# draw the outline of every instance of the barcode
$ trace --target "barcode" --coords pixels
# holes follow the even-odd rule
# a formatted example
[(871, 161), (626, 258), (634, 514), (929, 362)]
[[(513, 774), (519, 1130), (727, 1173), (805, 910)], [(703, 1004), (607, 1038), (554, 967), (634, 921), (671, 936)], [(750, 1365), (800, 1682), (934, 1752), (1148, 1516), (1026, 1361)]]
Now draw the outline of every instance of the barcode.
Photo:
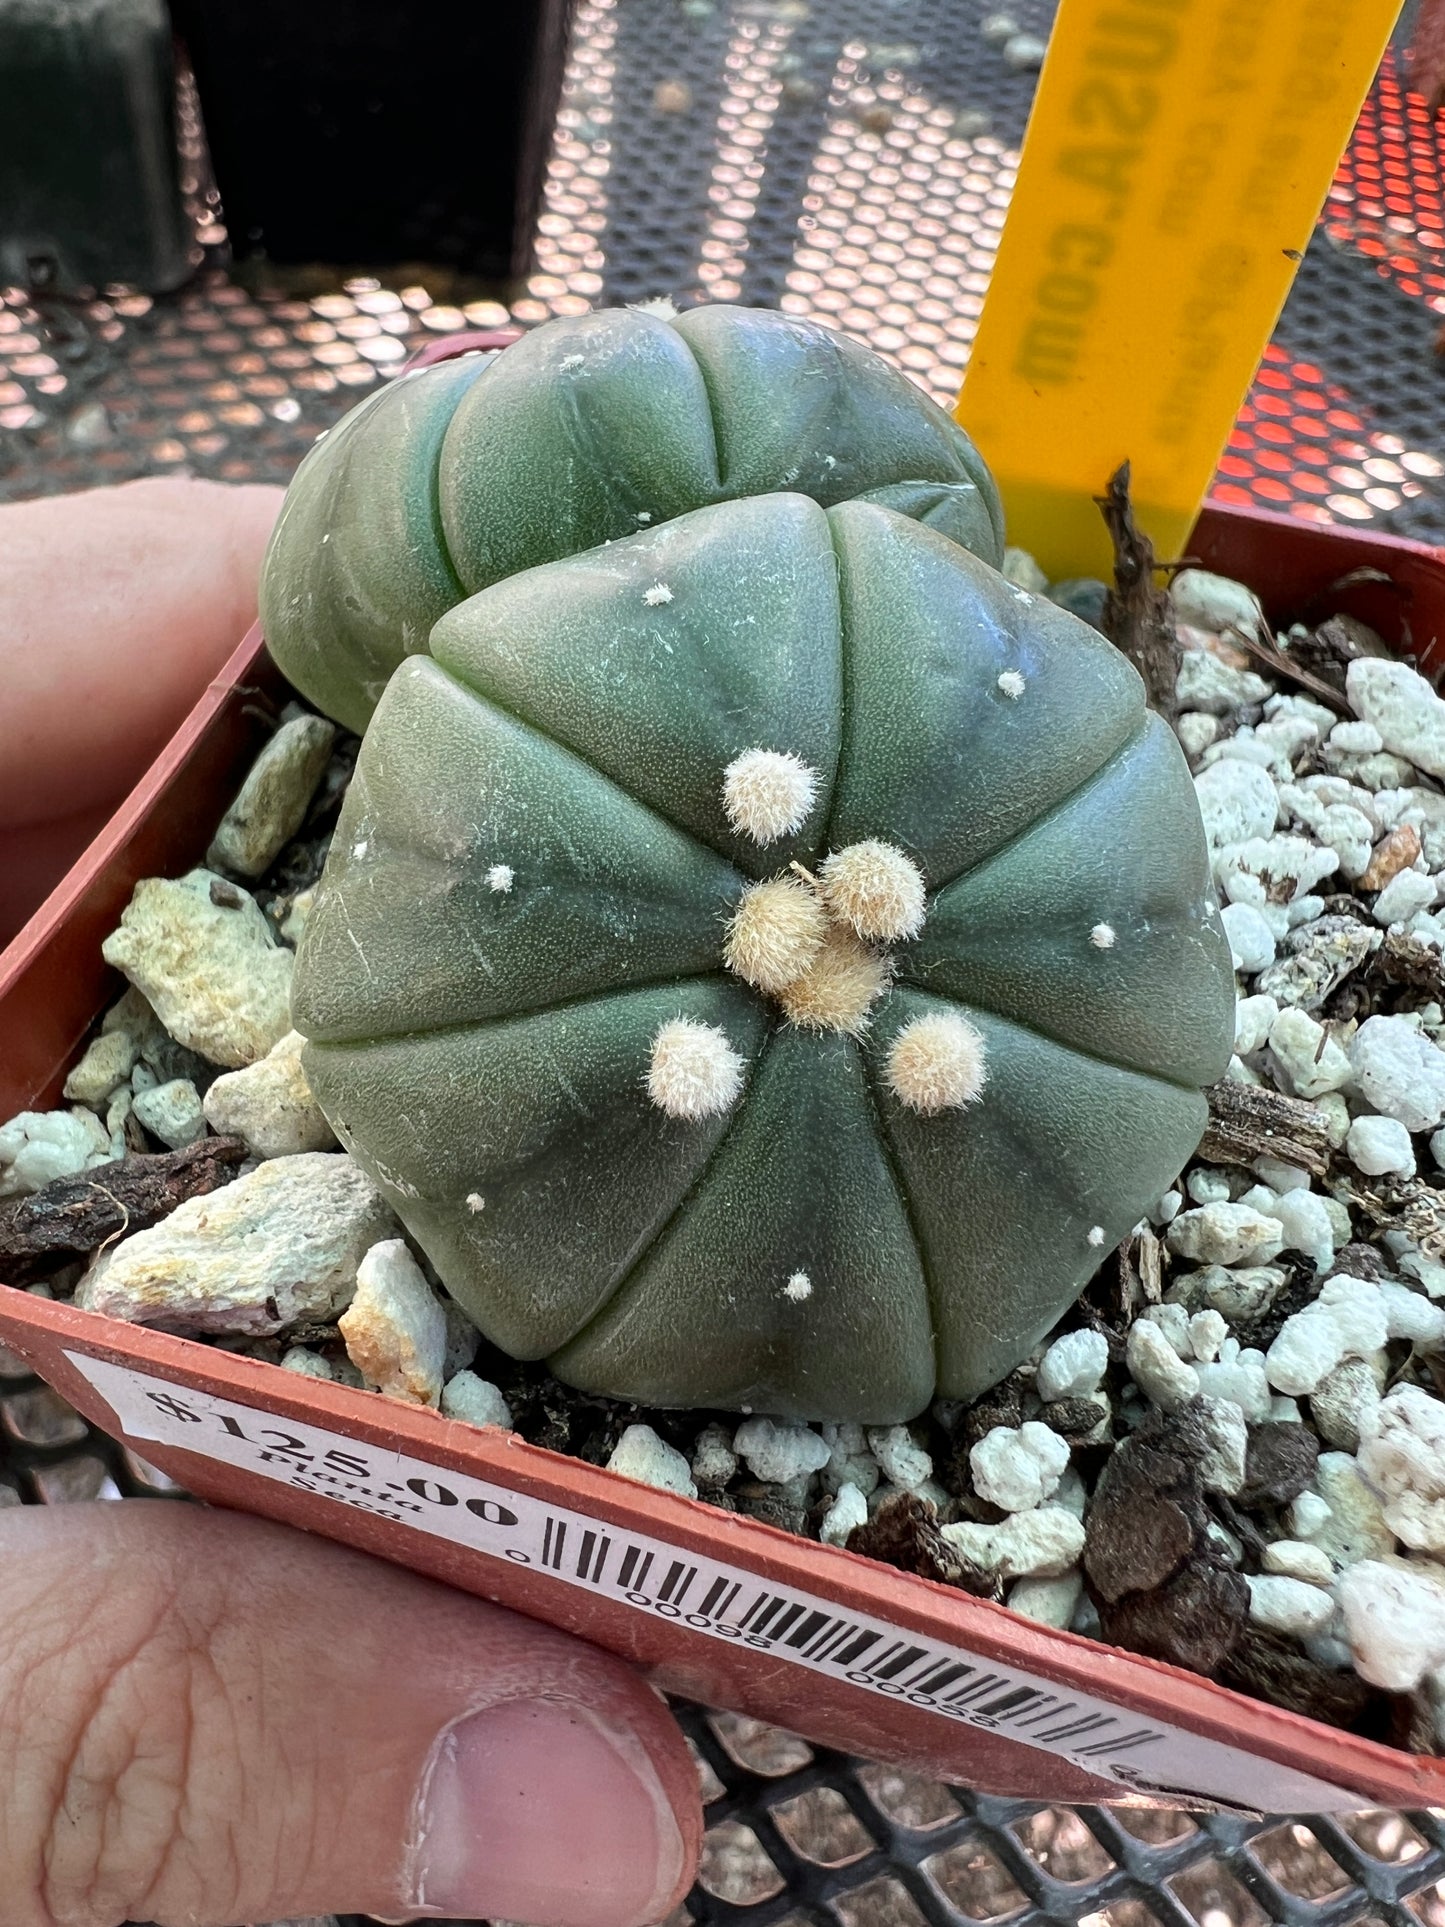
[(404, 1451), (370, 1445), (305, 1419), (294, 1419), (71, 1349), (66, 1356), (103, 1396), (127, 1438), (164, 1441), (244, 1468), (257, 1476), (526, 1568), (673, 1626), (812, 1672), (817, 1679), (892, 1699), (962, 1728), (984, 1729), (1076, 1764), (1099, 1778), (1130, 1789), (1201, 1793), (1218, 1802), (1252, 1801), (1258, 1810), (1320, 1811), (1359, 1803), (1338, 1787), (1169, 1722), (1145, 1720), (1116, 1703), (922, 1634), (718, 1558), (592, 1518), (482, 1476), (438, 1466)]
[(924, 1641), (902, 1638), (797, 1597), (716, 1573), (705, 1579), (698, 1563), (675, 1557), (659, 1558), (653, 1547), (590, 1529), (572, 1535), (576, 1552), (569, 1551), (569, 1521), (550, 1513), (542, 1520), (542, 1564), (596, 1590), (621, 1592), (628, 1601), (693, 1627), (824, 1668), (848, 1681), (984, 1728), (1014, 1732), (1038, 1745), (1064, 1749), (1081, 1761), (1139, 1752), (1167, 1737), (1158, 1726), (1132, 1724), (1120, 1716), (983, 1664)]

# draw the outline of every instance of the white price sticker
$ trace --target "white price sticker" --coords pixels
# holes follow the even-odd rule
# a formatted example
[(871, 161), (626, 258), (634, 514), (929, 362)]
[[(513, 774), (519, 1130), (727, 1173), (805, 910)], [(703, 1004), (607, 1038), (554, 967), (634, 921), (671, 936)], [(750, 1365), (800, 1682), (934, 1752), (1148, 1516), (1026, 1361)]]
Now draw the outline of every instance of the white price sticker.
[(865, 1614), (732, 1565), (397, 1451), (383, 1450), (305, 1421), (288, 1418), (69, 1350), (66, 1358), (104, 1398), (128, 1439), (173, 1445), (322, 1498), (536, 1571), (654, 1617), (678, 1622), (702, 1637), (739, 1643), (777, 1659), (925, 1711), (952, 1725), (987, 1730), (1064, 1759), (1131, 1792), (1202, 1799), (1236, 1812), (1347, 1810), (1362, 1805), (1359, 1797), (1305, 1774)]

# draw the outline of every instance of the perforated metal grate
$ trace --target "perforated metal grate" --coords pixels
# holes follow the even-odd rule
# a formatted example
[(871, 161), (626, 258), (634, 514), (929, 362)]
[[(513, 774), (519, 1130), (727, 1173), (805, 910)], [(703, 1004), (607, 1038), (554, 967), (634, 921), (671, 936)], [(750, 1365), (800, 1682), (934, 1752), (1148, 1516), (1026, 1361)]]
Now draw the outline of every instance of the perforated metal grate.
[[(511, 312), (520, 323), (655, 294), (778, 305), (865, 336), (947, 402), (965, 363), (1007, 203), (1034, 80), (977, 35), (983, 0), (582, 0), (529, 289)], [(1445, 1827), (1440, 1816), (1366, 1813), (1345, 1824), (1040, 1808), (977, 1796), (844, 1759), (748, 1721), (682, 1708), (708, 1803), (707, 1863), (677, 1927), (961, 1927), (961, 1923), (1073, 1923), (1080, 1927), (1445, 1926)], [(494, 302), (452, 308), (424, 289), (359, 282), (307, 301), (258, 300), (226, 280), (221, 213), (208, 193), (195, 102), (182, 101), (199, 253), (196, 281), (161, 301), (117, 290), (89, 303), (41, 303), (18, 289), (0, 294), (0, 496), (21, 497), (161, 471), (284, 482), (312, 439), (430, 335), (507, 319)], [(1440, 134), (1390, 58), (1378, 81), (1220, 471), (1219, 493), (1313, 518), (1347, 519), (1445, 541), (1445, 367), (1434, 353), (1445, 310)], [(178, 1494), (168, 1480), (97, 1433), (0, 1351), (0, 1505)], [(1050, 0), (1014, 0), (1020, 28), (1046, 32)]]

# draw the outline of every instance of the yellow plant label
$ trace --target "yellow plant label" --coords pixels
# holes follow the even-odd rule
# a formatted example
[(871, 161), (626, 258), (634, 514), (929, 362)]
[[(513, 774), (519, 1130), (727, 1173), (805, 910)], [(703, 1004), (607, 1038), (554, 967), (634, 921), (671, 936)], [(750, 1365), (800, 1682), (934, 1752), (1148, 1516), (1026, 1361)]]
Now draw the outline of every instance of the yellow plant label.
[(957, 411), (1001, 484), (1011, 543), (1031, 550), (1049, 576), (1108, 573), (1111, 549), (1095, 501), (1120, 461), (1130, 460), (1135, 511), (1162, 560), (1180, 556), (1235, 418), (1270, 335), (1398, 13), (1398, 0), (1061, 0), (1024, 145), (1020, 170)]

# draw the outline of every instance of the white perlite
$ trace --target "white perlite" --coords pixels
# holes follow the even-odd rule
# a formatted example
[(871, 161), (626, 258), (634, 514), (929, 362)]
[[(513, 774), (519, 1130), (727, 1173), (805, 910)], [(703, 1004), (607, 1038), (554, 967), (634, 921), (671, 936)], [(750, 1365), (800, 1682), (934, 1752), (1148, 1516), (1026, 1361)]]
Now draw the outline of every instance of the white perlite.
[(1205, 1440), (1205, 1449), (1198, 1466), (1204, 1487), (1232, 1497), (1240, 1492), (1245, 1482), (1248, 1432), (1245, 1416), (1239, 1404), (1232, 1400), (1204, 1395), (1196, 1408)]
[(1368, 1682), (1393, 1692), (1412, 1692), (1430, 1671), (1445, 1662), (1445, 1572), (1420, 1561), (1409, 1565), (1400, 1560), (1364, 1559), (1350, 1567), (1338, 1581), (1337, 1597), (1355, 1668)]
[(971, 1447), (969, 1456), (974, 1488), (982, 1499), (1012, 1514), (1027, 1511), (1053, 1496), (1070, 1461), (1070, 1448), (1064, 1439), (1045, 1424), (1031, 1420), (1016, 1428), (996, 1426)]
[(1183, 1360), (1158, 1323), (1141, 1317), (1130, 1327), (1126, 1343), (1126, 1363), (1131, 1376), (1141, 1392), (1163, 1411), (1178, 1410), (1199, 1393), (1200, 1377), (1194, 1366)]
[(1268, 1263), (1283, 1248), (1283, 1232), (1278, 1220), (1241, 1203), (1218, 1202), (1180, 1213), (1168, 1227), (1165, 1240), (1176, 1255), (1203, 1264), (1235, 1265)]
[(758, 1480), (781, 1483), (821, 1470), (831, 1458), (831, 1447), (819, 1434), (804, 1424), (764, 1417), (753, 1417), (745, 1420), (734, 1435), (733, 1448)]
[(1266, 1355), (1266, 1370), (1272, 1387), (1290, 1396), (1311, 1393), (1346, 1358), (1364, 1358), (1384, 1345), (1388, 1334), (1386, 1308), (1377, 1285), (1342, 1273), (1326, 1280), (1315, 1302), (1287, 1318)]
[(1028, 1577), (1057, 1577), (1076, 1565), (1084, 1549), (1085, 1529), (1081, 1520), (1062, 1506), (1045, 1504), (1011, 1516), (995, 1526), (964, 1522), (941, 1526), (942, 1537), (972, 1563), (1005, 1580)]
[(1327, 1554), (1319, 1547), (1302, 1540), (1279, 1540), (1264, 1546), (1261, 1562), (1265, 1573), (1281, 1575), (1317, 1586), (1327, 1587), (1332, 1584), (1334, 1575), (1333, 1566)]
[(1332, 1218), (1326, 1201), (1306, 1188), (1296, 1187), (1278, 1196), (1271, 1213), (1281, 1225), (1285, 1249), (1299, 1251), (1309, 1258), (1318, 1271), (1326, 1271), (1333, 1261), (1335, 1244)]
[(300, 1061), (306, 1039), (292, 1029), (263, 1058), (248, 1067), (216, 1078), (204, 1098), (204, 1118), (218, 1134), (241, 1136), (254, 1156), (262, 1159), (332, 1149), (337, 1141), (312, 1094)]
[(1209, 1397), (1234, 1402), (1249, 1423), (1259, 1423), (1271, 1418), (1271, 1392), (1265, 1369), (1264, 1354), (1255, 1348), (1241, 1348), (1238, 1339), (1231, 1337), (1222, 1343), (1217, 1360), (1193, 1366), (1200, 1391)]
[(1269, 1038), (1271, 1027), (1280, 1014), (1280, 1007), (1274, 998), (1263, 994), (1256, 994), (1238, 1000), (1236, 1004), (1234, 1048), (1241, 1057), (1247, 1057), (1263, 1046)]
[(336, 736), (335, 726), (316, 715), (303, 715), (284, 723), (256, 760), (219, 827), (206, 859), (210, 864), (249, 878), (259, 877), (299, 829), (325, 769)]
[(62, 1094), (66, 1099), (99, 1110), (129, 1078), (139, 1053), (139, 1040), (133, 1030), (115, 1029), (95, 1037), (65, 1080)]
[(200, 868), (178, 880), (146, 879), (138, 883), (117, 929), (104, 942), (101, 954), (146, 996), (166, 1030), (179, 1043), (218, 1064), (239, 1068), (265, 1055), (289, 1030), (289, 996), (294, 953), (274, 942), (264, 915), (248, 893)]
[(1254, 764), (1231, 759), (1214, 762), (1194, 780), (1208, 841), (1213, 849), (1223, 849), (1256, 838), (1269, 837), (1276, 825), (1279, 803), (1275, 786), (1267, 772)]
[(175, 1079), (162, 1084), (135, 1091), (132, 1107), (138, 1121), (170, 1149), (181, 1148), (205, 1135), (206, 1123), (202, 1102), (195, 1085), (188, 1079)]
[(366, 1252), (357, 1271), (355, 1295), (338, 1323), (349, 1357), (365, 1380), (388, 1396), (434, 1408), (440, 1401), (447, 1341), (445, 1312), (403, 1239), (395, 1238), (376, 1243)]
[(1224, 634), (1234, 631), (1253, 639), (1262, 639), (1268, 631), (1260, 602), (1253, 592), (1237, 581), (1204, 569), (1185, 569), (1175, 575), (1168, 591), (1172, 612), (1177, 620), (1209, 633)]
[(1413, 1385), (1399, 1385), (1361, 1417), (1358, 1461), (1361, 1472), (1382, 1499), (1385, 1519), (1405, 1546), (1439, 1556), (1445, 1556), (1445, 1403)]
[(445, 1416), (480, 1426), (490, 1426), (511, 1430), (513, 1422), (511, 1409), (501, 1390), (493, 1383), (464, 1368), (446, 1381), (441, 1392), (440, 1409)]
[(845, 1546), (852, 1531), (866, 1522), (868, 1514), (866, 1494), (856, 1485), (846, 1481), (839, 1489), (820, 1524), (819, 1537), (822, 1543), (837, 1546)]
[(345, 1154), (307, 1154), (270, 1161), (220, 1189), (185, 1201), (166, 1220), (103, 1251), (77, 1288), (77, 1305), (131, 1322), (184, 1332), (259, 1336), (281, 1331), (301, 1320), (328, 1321), (350, 1302), (360, 1261), (372, 1245), (395, 1234), (393, 1215), (370, 1180)]
[(1445, 777), (1445, 706), (1427, 681), (1401, 662), (1364, 656), (1348, 664), (1347, 696), (1358, 717), (1374, 725), (1387, 749), (1435, 777)]
[(1230, 947), (1233, 965), (1236, 971), (1253, 974), (1265, 968), (1274, 961), (1276, 953), (1276, 936), (1260, 911), (1248, 903), (1232, 902), (1225, 905), (1221, 913), (1221, 918)]
[(1250, 1596), (1249, 1615), (1251, 1622), (1266, 1629), (1303, 1639), (1323, 1630), (1334, 1614), (1335, 1604), (1330, 1592), (1294, 1577), (1274, 1574), (1261, 1574), (1247, 1577)]
[(1102, 1332), (1081, 1328), (1057, 1338), (1045, 1351), (1037, 1370), (1036, 1389), (1040, 1398), (1046, 1402), (1090, 1396), (1102, 1382), (1108, 1363), (1108, 1342)]
[(72, 1175), (110, 1160), (112, 1153), (109, 1137), (97, 1118), (86, 1109), (70, 1111), (20, 1112), (0, 1127), (0, 1198), (34, 1192), (58, 1178)]
[[(1316, 1469), (1313, 1494), (1303, 1493), (1288, 1511), (1290, 1532), (1319, 1545), (1339, 1568), (1348, 1567), (1360, 1561), (1395, 1554), (1395, 1535), (1385, 1520), (1379, 1499), (1364, 1479), (1353, 1456), (1343, 1452), (1321, 1453)], [(1302, 1511), (1310, 1498), (1324, 1501), (1323, 1518), (1314, 1505)]]
[(1006, 1599), (1009, 1608), (1025, 1617), (1060, 1630), (1069, 1629), (1082, 1594), (1082, 1574), (1076, 1568), (1054, 1577), (1022, 1579), (1013, 1586)]
[(914, 1438), (906, 1425), (899, 1424), (887, 1427), (869, 1427), (866, 1431), (867, 1444), (884, 1476), (900, 1489), (911, 1490), (920, 1486), (931, 1477), (933, 1469), (932, 1457)]
[(1347, 1155), (1359, 1170), (1369, 1175), (1400, 1174), (1408, 1177), (1414, 1174), (1416, 1163), (1410, 1134), (1403, 1123), (1394, 1118), (1372, 1114), (1358, 1117), (1352, 1122), (1345, 1141)]
[(689, 1498), (697, 1498), (697, 1492), (686, 1458), (661, 1438), (651, 1426), (639, 1423), (627, 1426), (607, 1462), (607, 1469), (633, 1480)]
[(1362, 1025), (1349, 1046), (1349, 1057), (1362, 1097), (1377, 1112), (1400, 1122), (1410, 1132), (1433, 1131), (1445, 1117), (1445, 1053), (1402, 1016), (1373, 1016)]

